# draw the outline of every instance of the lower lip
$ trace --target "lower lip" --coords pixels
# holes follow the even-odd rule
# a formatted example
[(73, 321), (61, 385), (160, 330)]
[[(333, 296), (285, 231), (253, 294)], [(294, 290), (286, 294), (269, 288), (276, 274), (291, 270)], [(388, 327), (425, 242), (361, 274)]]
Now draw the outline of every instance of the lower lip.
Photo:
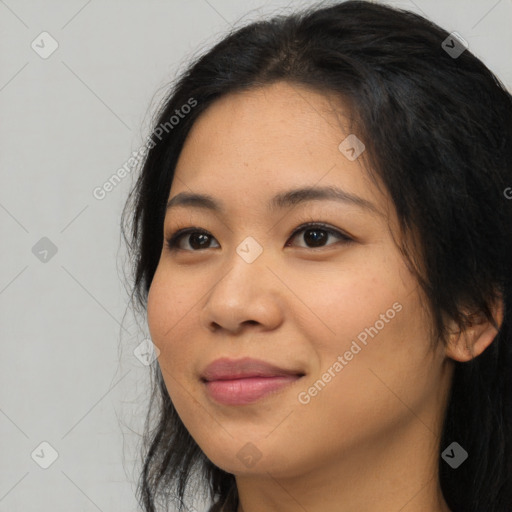
[(271, 393), (275, 392), (287, 386), (301, 378), (298, 374), (288, 376), (242, 378), (240, 379), (210, 381), (205, 383), (207, 391), (212, 398), (221, 404), (230, 405), (244, 405), (252, 403)]

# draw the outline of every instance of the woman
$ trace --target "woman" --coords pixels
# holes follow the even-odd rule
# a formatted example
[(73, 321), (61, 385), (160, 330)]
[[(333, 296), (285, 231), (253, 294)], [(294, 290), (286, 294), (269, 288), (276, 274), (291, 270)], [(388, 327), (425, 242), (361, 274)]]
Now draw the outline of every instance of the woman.
[(194, 477), (210, 493), (212, 512), (298, 511), (509, 512), (512, 508), (512, 340), (511, 336), (512, 204), (506, 192), (512, 184), (512, 96), (460, 38), (413, 13), (367, 2), (350, 1), (252, 24), (236, 30), (192, 64), (173, 89), (160, 111), (139, 178), (124, 211), (134, 259), (134, 300), (146, 313), (152, 340), (160, 352), (155, 372), (158, 424), (146, 428), (147, 451), (139, 488), (140, 501), (146, 512), (172, 502), (190, 511), (187, 490)]

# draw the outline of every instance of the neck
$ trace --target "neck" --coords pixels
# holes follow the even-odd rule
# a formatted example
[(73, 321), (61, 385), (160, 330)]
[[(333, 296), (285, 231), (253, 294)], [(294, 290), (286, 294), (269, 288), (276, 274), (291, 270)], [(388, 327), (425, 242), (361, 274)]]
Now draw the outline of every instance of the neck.
[(299, 511), (316, 512), (398, 512), (450, 512), (441, 492), (438, 474), (438, 461), (439, 447), (438, 436), (416, 417), (412, 417), (408, 425), (385, 432), (373, 443), (351, 448), (350, 453), (326, 453), (319, 463), (311, 466), (309, 471), (291, 476), (289, 470), (281, 474), (273, 471), (257, 475), (242, 475), (236, 477), (239, 499), (238, 512), (295, 512)]

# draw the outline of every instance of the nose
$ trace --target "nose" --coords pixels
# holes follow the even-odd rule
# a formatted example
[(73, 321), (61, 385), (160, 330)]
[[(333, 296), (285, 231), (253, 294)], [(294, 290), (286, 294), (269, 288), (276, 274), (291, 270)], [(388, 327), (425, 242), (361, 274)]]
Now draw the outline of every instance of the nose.
[(249, 327), (263, 331), (278, 328), (283, 318), (284, 291), (286, 288), (270, 269), (268, 259), (262, 254), (256, 259), (250, 263), (245, 259), (235, 252), (226, 265), (227, 269), (220, 278), (216, 275), (212, 277), (212, 283), (206, 296), (200, 315), (200, 324), (212, 332), (216, 332), (224, 330), (232, 334), (238, 334)]

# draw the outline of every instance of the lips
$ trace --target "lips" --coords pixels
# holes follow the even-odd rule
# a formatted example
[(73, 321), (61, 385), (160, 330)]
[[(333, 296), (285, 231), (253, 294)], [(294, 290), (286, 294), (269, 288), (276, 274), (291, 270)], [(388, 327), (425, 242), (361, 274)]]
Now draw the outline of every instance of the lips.
[(284, 369), (257, 359), (246, 358), (235, 360), (224, 358), (215, 361), (206, 367), (201, 376), (203, 381), (230, 380), (254, 377), (269, 377), (290, 376), (294, 375), (303, 376), (304, 372), (288, 369)]
[(245, 405), (256, 401), (271, 393), (279, 390), (289, 385), (304, 376), (304, 371), (282, 368), (264, 361), (248, 358), (234, 360), (223, 358), (215, 361), (204, 369), (201, 376), (201, 380), (205, 385), (208, 395), (217, 402), (226, 405)]

